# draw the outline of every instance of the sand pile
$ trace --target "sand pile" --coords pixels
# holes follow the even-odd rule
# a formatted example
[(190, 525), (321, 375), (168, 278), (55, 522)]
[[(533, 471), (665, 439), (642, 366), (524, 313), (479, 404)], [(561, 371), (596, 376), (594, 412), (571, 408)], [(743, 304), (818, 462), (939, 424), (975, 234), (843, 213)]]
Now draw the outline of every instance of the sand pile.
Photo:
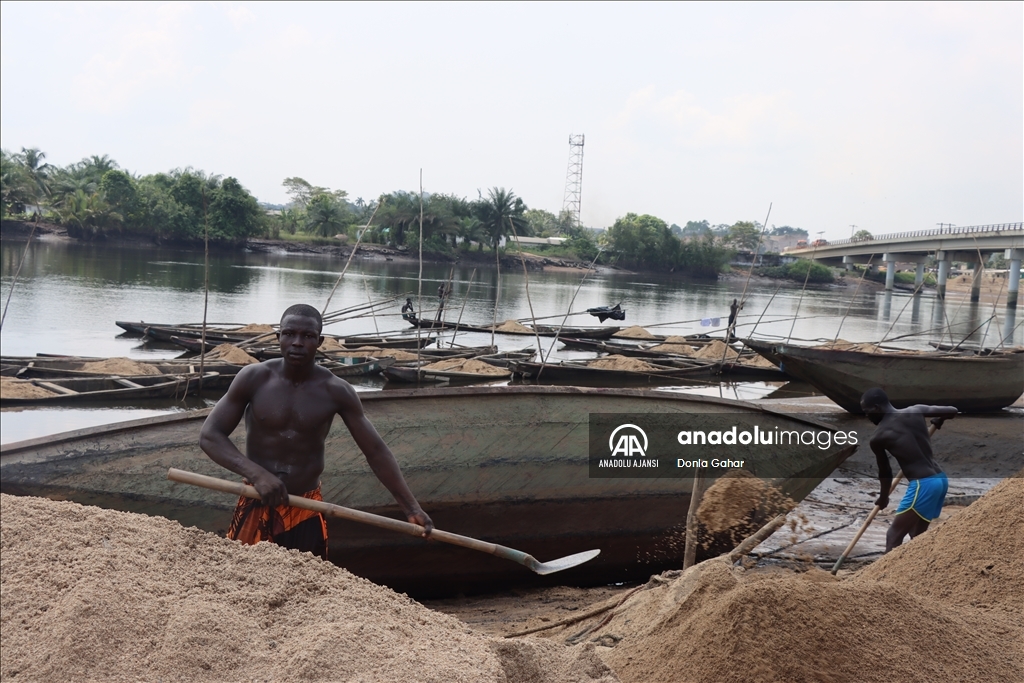
[(243, 350), (232, 344), (228, 343), (224, 343), (217, 346), (212, 350), (206, 354), (206, 358), (223, 361), (229, 363), (239, 365), (246, 365), (260, 362)]
[(715, 340), (705, 345), (693, 355), (698, 358), (719, 361), (723, 360), (723, 352), (726, 360), (736, 359), (739, 354), (731, 347), (719, 340)]
[(733, 469), (714, 481), (703, 493), (697, 512), (698, 519), (708, 531), (714, 534), (727, 533), (736, 544), (755, 530), (765, 521), (795, 507), (796, 503), (775, 488), (745, 470)]
[(157, 375), (162, 374), (158, 368), (152, 365), (122, 357), (116, 357), (97, 361), (83, 362), (77, 369), (82, 371), (115, 375)]
[(332, 352), (331, 356), (350, 357), (371, 357), (378, 358), (391, 357), (399, 361), (417, 360), (417, 353), (399, 349), (385, 349), (369, 346), (364, 346), (356, 349), (351, 349), (342, 351)]
[(55, 395), (55, 392), (37, 386), (28, 381), (7, 377), (0, 377), (0, 399), (24, 399), (45, 398)]
[(778, 367), (775, 364), (762, 356), (757, 355), (742, 358), (737, 362), (741, 365), (751, 367), (773, 369)]
[(265, 324), (248, 324), (244, 326), (232, 331), (237, 333), (256, 334), (263, 334), (276, 332), (275, 330), (271, 325)]
[(343, 343), (339, 342), (339, 340), (333, 337), (324, 337), (324, 341), (318, 348), (319, 351), (326, 352), (345, 350)]
[(666, 342), (653, 347), (649, 350), (657, 352), (677, 354), (679, 355), (692, 356), (695, 354), (695, 350), (692, 346), (682, 343), (670, 343)]
[(624, 370), (640, 372), (651, 372), (664, 370), (643, 361), (635, 358), (618, 355), (609, 355), (609, 356), (587, 363), (587, 367), (612, 370)]
[(515, 320), (508, 320), (494, 329), (497, 332), (504, 332), (523, 333), (534, 334), (535, 331), (521, 324)]
[(1023, 471), (997, 485), (979, 500), (940, 525), (895, 550), (856, 574), (853, 581), (886, 581), (916, 593), (953, 604), (982, 608), (996, 608), (1024, 612), (1024, 478)]
[(474, 359), (445, 359), (426, 365), (421, 369), (426, 370), (461, 372), (499, 377), (504, 376), (510, 376), (512, 372), (507, 369), (496, 366)]
[(4, 680), (205, 681), (278, 680), (487, 682), (526, 683), (545, 681), (616, 681), (596, 656), (592, 646), (569, 648), (551, 642), (496, 640), (473, 631), (458, 620), (430, 610), (412, 600), (310, 556), (265, 543), (248, 547), (168, 520), (40, 499), (1, 495), (0, 500), (0, 591), (3, 651), (0, 674)]
[(833, 342), (829, 342), (812, 347), (811, 348), (831, 350), (850, 351), (855, 351), (869, 353), (879, 353), (886, 351), (880, 348), (875, 344), (865, 342), (861, 343), (852, 342), (841, 339), (838, 339)]
[(647, 683), (792, 681), (854, 683), (902, 681), (1020, 681), (1023, 674), (1021, 633), (1007, 618), (993, 618), (976, 610), (959, 611), (886, 583), (839, 581), (817, 568), (804, 574), (751, 575), (714, 559), (691, 568), (677, 578), (653, 589), (639, 592), (618, 609), (610, 621), (587, 639), (611, 645), (597, 650), (623, 680)]
[(656, 339), (656, 336), (640, 326), (630, 326), (614, 334), (613, 337), (640, 339)]
[(664, 341), (667, 343), (672, 343), (689, 344), (691, 340), (684, 336), (672, 335), (665, 337)]

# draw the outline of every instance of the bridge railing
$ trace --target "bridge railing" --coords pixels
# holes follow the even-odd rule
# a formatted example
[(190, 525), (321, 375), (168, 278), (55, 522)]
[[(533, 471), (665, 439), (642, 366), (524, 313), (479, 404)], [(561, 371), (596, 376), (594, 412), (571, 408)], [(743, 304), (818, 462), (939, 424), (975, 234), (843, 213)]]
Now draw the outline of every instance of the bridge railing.
[[(1019, 222), (1015, 223), (1009, 223), (959, 227), (953, 226), (924, 230), (893, 233), (859, 239), (849, 238), (838, 240), (828, 241), (827, 245), (819, 245), (819, 247), (831, 247), (868, 242), (891, 241), (917, 237), (927, 237), (945, 235), (957, 236), (978, 233), (1010, 231), (1024, 231), (1024, 223)], [(809, 246), (797, 248), (802, 251), (813, 248)], [(796, 248), (789, 251), (796, 251)]]

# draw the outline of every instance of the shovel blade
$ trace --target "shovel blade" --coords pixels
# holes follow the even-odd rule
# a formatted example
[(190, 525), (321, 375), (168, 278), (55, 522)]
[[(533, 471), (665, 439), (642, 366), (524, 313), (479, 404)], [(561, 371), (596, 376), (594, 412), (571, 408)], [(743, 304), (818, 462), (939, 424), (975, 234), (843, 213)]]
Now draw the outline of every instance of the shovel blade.
[(553, 560), (548, 562), (532, 564), (530, 567), (534, 572), (540, 575), (545, 575), (557, 572), (580, 565), (598, 556), (601, 551), (598, 549), (594, 549)]

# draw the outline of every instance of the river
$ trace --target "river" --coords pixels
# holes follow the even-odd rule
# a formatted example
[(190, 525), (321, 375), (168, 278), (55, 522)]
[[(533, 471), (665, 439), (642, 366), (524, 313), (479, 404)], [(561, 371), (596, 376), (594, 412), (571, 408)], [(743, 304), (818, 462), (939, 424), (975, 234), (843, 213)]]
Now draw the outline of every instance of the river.
[[(738, 272), (715, 283), (693, 282), (656, 274), (631, 274), (605, 269), (582, 280), (583, 270), (532, 271), (525, 277), (521, 268), (498, 270), (491, 266), (424, 264), (420, 279), (418, 262), (356, 256), (332, 298), (332, 311), (388, 297), (421, 299), (424, 312), (435, 308), (437, 287), (451, 277), (454, 291), (447, 316), (472, 324), (491, 324), (497, 295), (497, 320), (547, 318), (548, 324), (559, 324), (575, 295), (572, 311), (619, 303), (627, 310), (625, 325), (640, 324), (661, 335), (722, 331), (732, 299), (747, 296), (737, 335), (799, 340), (842, 338), (852, 341), (890, 340), (909, 348), (928, 348), (928, 342), (968, 337), (971, 344), (997, 345), (1006, 328), (1006, 309), (991, 303), (972, 304), (956, 294), (943, 303), (928, 292), (914, 297), (909, 292), (883, 293), (874, 285), (858, 287), (855, 277), (831, 286), (807, 287), (754, 277)], [(143, 358), (175, 357), (179, 352), (122, 335), (114, 320), (142, 320), (160, 323), (200, 322), (203, 314), (203, 253), (169, 248), (80, 244), (50, 237), (31, 243), (2, 329), (2, 353), (6, 356), (42, 353)], [(218, 252), (211, 255), (208, 319), (211, 323), (275, 323), (284, 307), (301, 302), (322, 308), (345, 263), (337, 258), (318, 254)], [(0, 442), (6, 443), (77, 428), (201, 406), (203, 400), (186, 404), (158, 404), (144, 408), (115, 406), (81, 409), (31, 408), (2, 411)], [(384, 315), (344, 320), (326, 329), (340, 335), (403, 329), (397, 305)], [(761, 382), (680, 388), (674, 390), (753, 400), (775, 391), (779, 385)], [(1, 297), (6, 301), (26, 242), (3, 239)], [(526, 347), (532, 338), (497, 335), (496, 342), (502, 350)], [(489, 343), (489, 335), (459, 334), (459, 344)], [(599, 324), (589, 315), (573, 315), (566, 324)], [(356, 387), (361, 390), (379, 390), (384, 382), (375, 379)], [(1024, 344), (1024, 333), (1019, 327), (1010, 334), (1014, 345)], [(552, 358), (587, 355), (555, 349)], [(701, 319), (719, 318), (718, 325), (702, 327)], [(546, 351), (552, 340), (541, 339)]]

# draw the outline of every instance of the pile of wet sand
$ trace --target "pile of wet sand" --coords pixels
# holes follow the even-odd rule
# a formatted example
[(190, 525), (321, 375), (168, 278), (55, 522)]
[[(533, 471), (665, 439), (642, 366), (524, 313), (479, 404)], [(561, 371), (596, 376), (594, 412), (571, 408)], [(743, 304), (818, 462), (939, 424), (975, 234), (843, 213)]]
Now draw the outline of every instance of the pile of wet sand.
[(0, 399), (24, 399), (45, 398), (55, 395), (55, 393), (42, 387), (39, 387), (29, 381), (17, 379), (9, 377), (0, 377)]
[(630, 597), (605, 624), (585, 636), (623, 680), (650, 683), (725, 681), (830, 681), (835, 683), (944, 680), (1003, 681), (1024, 679), (1024, 572), (1019, 561), (1024, 552), (1024, 479), (1006, 479), (972, 506), (845, 581), (815, 568), (803, 574), (759, 574), (746, 572), (718, 559), (705, 562)]
[(609, 356), (592, 361), (587, 364), (588, 367), (612, 370), (624, 370), (640, 372), (650, 372), (664, 370), (635, 358), (618, 355), (609, 355)]
[(378, 358), (391, 357), (399, 361), (417, 360), (417, 353), (399, 349), (385, 349), (369, 346), (364, 346), (354, 350), (331, 354), (336, 356), (353, 357), (361, 356)]
[(739, 365), (760, 368), (776, 368), (776, 365), (767, 359), (759, 355), (752, 356), (741, 359), (737, 361)]
[(739, 354), (731, 347), (719, 340), (715, 340), (705, 345), (693, 355), (697, 358), (719, 361), (723, 360), (723, 353), (725, 359), (729, 360), (737, 358)]
[(218, 360), (237, 365), (246, 365), (260, 362), (257, 359), (235, 345), (228, 343), (224, 343), (217, 346), (205, 355), (208, 360)]
[(76, 370), (97, 373), (105, 373), (113, 375), (131, 376), (136, 375), (159, 375), (162, 371), (152, 365), (133, 360), (125, 357), (115, 357), (97, 361), (84, 362)]
[(512, 375), (509, 370), (474, 359), (446, 359), (426, 365), (421, 369), (426, 370), (461, 372), (499, 377)]
[(745, 470), (734, 469), (717, 479), (703, 492), (697, 512), (697, 519), (712, 533), (733, 532), (737, 542), (756, 530), (751, 523), (756, 520), (766, 520), (794, 508), (797, 504), (777, 489)]
[(613, 335), (613, 337), (637, 339), (657, 339), (656, 335), (652, 334), (643, 327), (634, 325), (621, 330)]
[(549, 641), (497, 640), (475, 632), (456, 620), (312, 556), (265, 543), (250, 547), (166, 520), (41, 499), (1, 495), (0, 500), (0, 628), (3, 644), (0, 673), (4, 680), (206, 681), (275, 680), (494, 682), (516, 683), (614, 681), (615, 677), (597, 657), (592, 646), (569, 648)]
[(692, 346), (682, 343), (672, 343), (666, 342), (650, 348), (652, 349), (649, 350), (664, 353), (669, 353), (688, 356), (693, 356), (696, 352)]
[(233, 331), (238, 333), (255, 334), (263, 334), (276, 332), (275, 330), (270, 324), (248, 324)]
[(509, 332), (534, 334), (534, 330), (527, 327), (515, 320), (508, 320), (495, 328), (495, 332)]
[(319, 351), (324, 352), (330, 352), (334, 351), (345, 350), (345, 348), (339, 340), (333, 337), (324, 337), (324, 341), (318, 348)]

